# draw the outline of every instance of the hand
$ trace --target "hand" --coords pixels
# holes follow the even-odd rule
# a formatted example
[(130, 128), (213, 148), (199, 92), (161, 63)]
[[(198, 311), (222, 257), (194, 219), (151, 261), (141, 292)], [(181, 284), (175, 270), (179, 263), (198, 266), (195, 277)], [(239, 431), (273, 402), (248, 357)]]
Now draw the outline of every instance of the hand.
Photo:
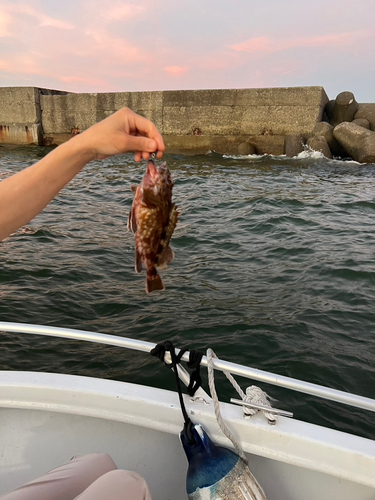
[(157, 152), (157, 158), (161, 159), (165, 146), (162, 137), (152, 122), (128, 109), (129, 108), (123, 108), (102, 121), (94, 125), (81, 134), (77, 135), (73, 140), (79, 139), (83, 143), (85, 148), (91, 153), (93, 159), (104, 159), (110, 156), (131, 151), (135, 151), (135, 161), (139, 162), (143, 159), (148, 160), (153, 152)]

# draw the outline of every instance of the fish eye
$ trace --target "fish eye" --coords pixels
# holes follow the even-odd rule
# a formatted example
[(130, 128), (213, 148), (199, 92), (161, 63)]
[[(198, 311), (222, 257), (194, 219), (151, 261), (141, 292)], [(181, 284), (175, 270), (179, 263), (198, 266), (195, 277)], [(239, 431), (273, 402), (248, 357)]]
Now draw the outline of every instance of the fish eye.
[(174, 184), (173, 183), (172, 179), (170, 178), (167, 179), (167, 184), (170, 185)]

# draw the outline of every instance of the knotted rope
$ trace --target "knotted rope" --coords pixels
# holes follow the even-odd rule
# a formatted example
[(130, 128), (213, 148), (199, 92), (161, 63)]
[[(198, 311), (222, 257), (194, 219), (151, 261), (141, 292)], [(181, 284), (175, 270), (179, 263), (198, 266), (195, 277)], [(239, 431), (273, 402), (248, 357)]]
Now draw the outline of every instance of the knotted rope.
[[(263, 390), (256, 386), (247, 387), (245, 394), (232, 375), (228, 372), (223, 370), (223, 372), (237, 392), (242, 400), (249, 403), (257, 404), (268, 407), (272, 407), (269, 401), (269, 396)], [(209, 348), (207, 351), (208, 373), (208, 380), (211, 393), (216, 394), (214, 383), (214, 377), (213, 358), (219, 359), (216, 355), (213, 350)], [(274, 424), (277, 420), (277, 415), (266, 411), (250, 408), (243, 406), (244, 416), (248, 418), (259, 411), (263, 413), (270, 423)], [(213, 396), (214, 404), (216, 399)]]

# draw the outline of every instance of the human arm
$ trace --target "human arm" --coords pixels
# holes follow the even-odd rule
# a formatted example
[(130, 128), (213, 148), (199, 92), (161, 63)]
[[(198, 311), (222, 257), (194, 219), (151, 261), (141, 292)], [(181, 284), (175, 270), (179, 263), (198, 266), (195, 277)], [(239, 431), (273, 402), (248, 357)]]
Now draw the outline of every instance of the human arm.
[(97, 159), (103, 159), (113, 155), (135, 150), (135, 160), (148, 159), (153, 152), (157, 152), (157, 157), (160, 159), (165, 148), (163, 140), (156, 128), (150, 121), (138, 115), (127, 108), (122, 109), (56, 148), (37, 163), (0, 182), (0, 241), (35, 217), (57, 194), (88, 162)]

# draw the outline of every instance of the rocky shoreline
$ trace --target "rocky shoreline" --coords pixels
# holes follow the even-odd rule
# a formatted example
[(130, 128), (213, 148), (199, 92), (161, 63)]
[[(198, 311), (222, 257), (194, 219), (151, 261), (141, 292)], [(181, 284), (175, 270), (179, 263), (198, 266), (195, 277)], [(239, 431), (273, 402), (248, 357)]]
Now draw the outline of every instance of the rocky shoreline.
[(285, 137), (285, 154), (290, 157), (296, 156), (306, 148), (320, 152), (328, 158), (337, 157), (344, 160), (349, 158), (361, 163), (375, 163), (375, 104), (358, 104), (352, 92), (346, 91), (339, 94), (334, 100), (330, 100), (325, 106), (322, 121), (316, 124), (310, 137), (305, 141), (303, 137), (298, 135), (292, 135)]

